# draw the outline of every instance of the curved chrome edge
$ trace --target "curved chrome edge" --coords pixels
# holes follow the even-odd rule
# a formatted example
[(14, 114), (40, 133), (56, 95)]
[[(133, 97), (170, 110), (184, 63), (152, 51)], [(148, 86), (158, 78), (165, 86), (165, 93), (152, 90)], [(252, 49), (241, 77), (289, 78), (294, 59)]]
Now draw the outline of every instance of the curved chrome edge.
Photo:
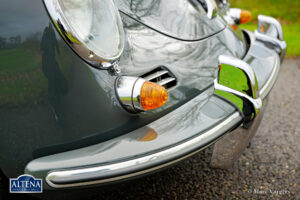
[(275, 38), (273, 38), (267, 35), (261, 33), (257, 30), (255, 30), (254, 35), (255, 33), (255, 38), (264, 42), (268, 42), (280, 48), (278, 51), (279, 54), (282, 50), (283, 50), (287, 48), (287, 46), (286, 42), (282, 40), (282, 41)]
[(220, 83), (219, 85), (216, 79), (214, 82), (214, 86), (216, 90), (219, 90), (236, 95), (240, 97), (242, 97), (246, 99), (252, 103), (255, 109), (261, 109), (263, 104), (262, 99), (259, 97), (255, 99), (243, 93), (230, 88), (222, 85)]
[[(264, 100), (267, 96), (273, 87), (273, 86), (275, 83), (280, 70), (280, 64), (282, 60), (283, 60), (285, 55), (279, 55), (279, 57), (276, 57), (275, 63), (272, 71), (268, 79), (262, 87), (260, 87), (259, 92), (259, 96)], [(251, 32), (247, 30), (242, 30), (245, 31), (247, 33), (250, 38), (251, 46), (252, 46), (256, 39), (254, 34)], [(248, 58), (246, 57), (251, 53), (250, 48), (247, 53), (244, 57), (244, 58)]]
[(215, 18), (217, 13), (217, 7), (215, 2), (211, 0), (205, 0), (207, 7), (207, 17), (210, 19)]
[(258, 15), (258, 32), (259, 30), (259, 29), (262, 24), (262, 23), (266, 23), (274, 25), (277, 31), (278, 37), (278, 39), (283, 41), (284, 40), (283, 35), (282, 27), (279, 21), (272, 17), (263, 15)]
[[(101, 166), (89, 167), (78, 169), (63, 170), (50, 172), (46, 177), (46, 181), (48, 185), (54, 188), (63, 188), (85, 186), (95, 184), (99, 184), (117, 181), (140, 175), (154, 171), (176, 163), (200, 151), (204, 148), (215, 142), (225, 133), (231, 130), (231, 128), (237, 125), (241, 122), (242, 118), (238, 112), (235, 112), (216, 126), (192, 139), (171, 148), (146, 156), (118, 163)], [(119, 174), (112, 176), (108, 176), (108, 172), (111, 174)]]
[(137, 112), (141, 112), (144, 111), (143, 106), (142, 108), (140, 100), (141, 90), (146, 80), (142, 78), (137, 78), (139, 79), (135, 82), (132, 92), (132, 97), (131, 95), (133, 109)]
[(255, 73), (249, 64), (248, 64), (244, 61), (231, 56), (224, 55), (220, 55), (219, 58), (219, 65), (225, 64), (230, 65), (231, 65), (244, 71), (247, 75), (249, 77), (252, 90), (254, 96), (252, 97), (256, 98), (259, 97), (255, 94), (258, 92), (256, 88), (257, 88), (257, 84), (256, 77)]
[(229, 8), (226, 13), (226, 15), (224, 15), (224, 19), (228, 22), (228, 24), (232, 25), (236, 25), (240, 24), (240, 19), (241, 9), (237, 8)]
[(138, 77), (128, 76), (120, 76), (116, 79), (115, 83), (116, 93), (121, 104), (126, 110), (132, 113), (136, 113), (144, 111), (144, 110), (140, 104), (140, 95), (141, 89), (146, 80), (142, 78)]
[[(258, 85), (256, 75), (251, 66), (244, 61), (238, 59), (230, 56), (225, 55), (221, 55), (219, 58), (219, 68), (217, 77), (214, 82), (215, 93), (223, 98), (227, 99), (229, 101), (234, 104), (238, 110), (242, 113), (244, 119), (243, 123), (243, 127), (247, 129), (251, 123), (255, 120), (256, 117), (259, 113), (263, 106), (263, 102), (259, 94)], [(238, 75), (228, 69), (233, 69), (237, 69), (245, 75), (246, 79), (240, 79), (236, 78)], [(237, 89), (231, 86), (235, 84), (239, 85), (243, 88), (250, 88), (246, 93), (244, 89)], [(239, 99), (242, 103), (242, 105), (236, 103), (236, 99)], [(229, 67), (222, 68), (223, 64), (227, 65)], [(226, 70), (229, 70), (230, 74), (226, 73)], [(225, 69), (225, 73), (221, 74)], [(228, 94), (232, 95), (234, 96), (228, 96)]]
[[(259, 15), (258, 18), (258, 26), (254, 33), (256, 39), (261, 41), (265, 43), (269, 43), (274, 46), (276, 47), (276, 49), (277, 53), (281, 54), (281, 57), (283, 57), (286, 51), (287, 45), (285, 41), (284, 40), (283, 34), (282, 27), (279, 21), (274, 18), (269, 16)], [(264, 24), (268, 24), (270, 26), (265, 30), (261, 31), (261, 27), (264, 27)]]
[(276, 57), (275, 66), (274, 64), (273, 71), (272, 70), (271, 74), (268, 79), (264, 85), (260, 90), (259, 93), (260, 93), (260, 97), (263, 99), (265, 99), (268, 95), (273, 87), (277, 79), (280, 69), (280, 58), (278, 57)]
[(115, 87), (116, 93), (121, 104), (126, 109), (131, 111), (134, 112), (134, 109), (132, 103), (132, 91), (136, 82), (138, 79), (138, 77), (132, 77), (128, 76), (124, 78), (124, 77), (121, 76), (117, 78), (115, 82)]

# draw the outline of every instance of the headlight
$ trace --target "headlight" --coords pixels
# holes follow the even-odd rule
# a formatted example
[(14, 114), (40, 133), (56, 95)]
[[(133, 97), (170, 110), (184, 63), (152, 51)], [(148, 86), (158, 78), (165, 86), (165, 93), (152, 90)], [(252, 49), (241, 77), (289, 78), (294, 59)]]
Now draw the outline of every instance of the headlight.
[(45, 5), (54, 24), (58, 31), (64, 39), (75, 52), (85, 60), (96, 67), (106, 67), (101, 63), (109, 61), (113, 61), (119, 58), (124, 48), (124, 32), (122, 23), (118, 12), (112, 0), (44, 0)]

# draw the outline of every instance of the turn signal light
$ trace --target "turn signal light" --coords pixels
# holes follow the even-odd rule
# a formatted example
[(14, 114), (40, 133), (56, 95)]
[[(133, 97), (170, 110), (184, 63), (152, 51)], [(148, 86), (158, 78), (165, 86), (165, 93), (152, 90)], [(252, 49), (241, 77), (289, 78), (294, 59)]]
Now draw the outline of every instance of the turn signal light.
[(136, 113), (158, 108), (164, 105), (168, 99), (168, 95), (167, 91), (164, 87), (157, 83), (150, 82), (145, 79), (137, 77), (125, 76), (121, 76), (116, 79), (116, 92), (122, 106), (128, 111), (132, 113)]
[(158, 108), (165, 104), (168, 98), (168, 94), (166, 89), (158, 84), (151, 82), (147, 81), (146, 80), (142, 86), (140, 96), (140, 101), (141, 107), (145, 110), (149, 110)]
[(233, 30), (237, 30), (239, 24), (243, 24), (248, 22), (251, 21), (252, 17), (251, 13), (249, 11), (240, 9), (238, 8), (230, 8), (228, 14), (224, 16), (224, 17), (227, 21), (230, 26)]
[(251, 13), (249, 11), (245, 10), (241, 10), (240, 17), (240, 24), (243, 24), (251, 21), (252, 17)]

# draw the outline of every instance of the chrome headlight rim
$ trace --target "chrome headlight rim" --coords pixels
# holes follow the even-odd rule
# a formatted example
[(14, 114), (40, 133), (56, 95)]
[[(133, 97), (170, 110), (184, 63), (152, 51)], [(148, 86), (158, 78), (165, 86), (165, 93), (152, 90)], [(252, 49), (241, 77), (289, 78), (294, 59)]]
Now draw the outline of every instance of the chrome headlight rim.
[(124, 50), (125, 42), (125, 34), (122, 21), (118, 10), (114, 4), (113, 0), (106, 0), (109, 5), (110, 3), (110, 11), (105, 10), (102, 12), (111, 12), (112, 10), (114, 16), (119, 36), (118, 52), (113, 55), (101, 55), (95, 52), (85, 44), (87, 43), (81, 39), (76, 38), (77, 33), (73, 30), (75, 29), (69, 26), (68, 20), (65, 16), (59, 4), (59, 0), (43, 0), (46, 10), (54, 26), (62, 38), (73, 51), (81, 58), (89, 64), (97, 68), (102, 69), (107, 69), (113, 66), (120, 58)]

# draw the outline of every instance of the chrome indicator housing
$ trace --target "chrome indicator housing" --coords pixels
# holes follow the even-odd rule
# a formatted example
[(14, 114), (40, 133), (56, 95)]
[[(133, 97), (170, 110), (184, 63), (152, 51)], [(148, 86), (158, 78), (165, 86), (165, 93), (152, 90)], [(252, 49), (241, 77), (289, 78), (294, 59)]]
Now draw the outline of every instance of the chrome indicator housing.
[(122, 106), (128, 111), (134, 113), (144, 111), (142, 107), (140, 105), (139, 97), (141, 89), (143, 85), (146, 80), (142, 78), (127, 76), (120, 76), (116, 81), (116, 92), (118, 96)]
[(168, 95), (167, 91), (164, 87), (157, 83), (151, 82), (139, 77), (123, 76), (119, 76), (116, 81), (116, 92), (120, 102), (123, 107), (128, 111), (132, 113), (136, 113), (144, 111), (158, 108), (164, 105), (168, 99)]

